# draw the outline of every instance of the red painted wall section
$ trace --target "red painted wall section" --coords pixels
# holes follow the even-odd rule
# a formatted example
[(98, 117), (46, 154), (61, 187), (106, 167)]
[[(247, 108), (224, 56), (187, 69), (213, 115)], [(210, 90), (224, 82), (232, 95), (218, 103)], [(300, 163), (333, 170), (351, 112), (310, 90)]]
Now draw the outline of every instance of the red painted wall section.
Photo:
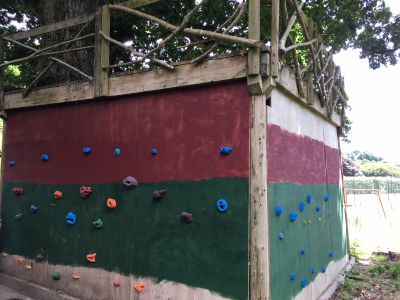
[(290, 182), (301, 184), (338, 184), (340, 177), (340, 155), (339, 150), (327, 146), (322, 142), (313, 139), (309, 137), (295, 134), (283, 129), (276, 125), (268, 124), (268, 183)]
[[(222, 177), (247, 177), (249, 172), (249, 109), (250, 99), (245, 81), (236, 81), (199, 87), (180, 89), (136, 96), (126, 96), (121, 98), (38, 108), (9, 112), (7, 124), (5, 158), (7, 162), (4, 175), (5, 182), (36, 182), (56, 184), (75, 183), (96, 183), (119, 182), (128, 175), (134, 176), (141, 182), (158, 182), (170, 180), (197, 180)], [(219, 146), (229, 146), (233, 148), (231, 155), (223, 156), (219, 154)], [(92, 147), (92, 153), (86, 156), (82, 152), (83, 147)], [(43, 154), (48, 154), (51, 160), (43, 163), (39, 157)], [(121, 148), (121, 156), (117, 158), (113, 153), (116, 147)], [(153, 147), (160, 153), (152, 157), (150, 152)], [(8, 160), (16, 160), (16, 165), (12, 168), (8, 164)]]

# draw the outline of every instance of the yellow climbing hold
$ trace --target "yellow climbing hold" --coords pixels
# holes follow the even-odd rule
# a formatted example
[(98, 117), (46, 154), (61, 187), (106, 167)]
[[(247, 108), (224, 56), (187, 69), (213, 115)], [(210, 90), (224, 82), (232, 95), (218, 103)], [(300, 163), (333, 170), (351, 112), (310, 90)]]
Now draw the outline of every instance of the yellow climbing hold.
[(312, 220), (310, 218), (308, 221), (309, 224), (312, 224)]
[(31, 270), (32, 268), (32, 266), (30, 265), (26, 265), (25, 268), (27, 270)]
[(75, 280), (79, 280), (80, 278), (80, 276), (76, 274), (72, 275), (72, 278)]
[(3, 252), (2, 251), (1, 256), (5, 257), (9, 255), (5, 252)]

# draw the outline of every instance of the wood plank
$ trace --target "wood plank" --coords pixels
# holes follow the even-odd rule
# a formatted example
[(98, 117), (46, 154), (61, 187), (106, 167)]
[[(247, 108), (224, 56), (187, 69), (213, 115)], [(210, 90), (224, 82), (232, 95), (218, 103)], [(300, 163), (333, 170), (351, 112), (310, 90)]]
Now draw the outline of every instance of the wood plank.
[(42, 26), (26, 31), (19, 32), (8, 35), (6, 36), (14, 40), (19, 40), (43, 34), (48, 33), (62, 29), (86, 23), (94, 17), (95, 17), (96, 13), (90, 13), (92, 14), (88, 14), (84, 15), (71, 19), (63, 21)]
[[(249, 25), (248, 32), (249, 39), (260, 41), (260, 0), (249, 0), (249, 14), (248, 18)], [(260, 49), (256, 48), (249, 48), (248, 53), (248, 75), (260, 75)]]
[(103, 66), (109, 66), (109, 54), (110, 42), (101, 36), (100, 31), (110, 37), (110, 9), (108, 5), (103, 5), (100, 10), (100, 12), (96, 19), (96, 33), (95, 46), (94, 79), (94, 93), (96, 97), (108, 96), (108, 85), (109, 81), (108, 74), (108, 69), (103, 69)]
[[(238, 79), (244, 79), (246, 76), (246, 56), (233, 56), (204, 61), (200, 64), (181, 63), (177, 64), (174, 72), (162, 69), (141, 72), (133, 74), (121, 76), (109, 79), (109, 96), (117, 96), (147, 92), (208, 83)], [(87, 100), (94, 98), (94, 91), (92, 83), (87, 82), (79, 83), (67, 84), (55, 87), (50, 87), (32, 91), (25, 99), (20, 92), (5, 95), (5, 109), (12, 109), (53, 104), (68, 102)]]
[(266, 95), (256, 95), (251, 97), (251, 114), (250, 137), (250, 184), (249, 207), (249, 269), (249, 300), (265, 300), (270, 299), (269, 260), (269, 237), (268, 214), (267, 187), (267, 114)]
[(272, 13), (271, 34), (271, 76), (276, 78), (279, 74), (279, 37), (279, 19), (280, 19), (279, 15), (280, 11), (279, 6), (279, 0), (272, 0)]
[(117, 4), (120, 5), (130, 8), (135, 8), (150, 4), (161, 1), (159, 0), (131, 0), (121, 3)]

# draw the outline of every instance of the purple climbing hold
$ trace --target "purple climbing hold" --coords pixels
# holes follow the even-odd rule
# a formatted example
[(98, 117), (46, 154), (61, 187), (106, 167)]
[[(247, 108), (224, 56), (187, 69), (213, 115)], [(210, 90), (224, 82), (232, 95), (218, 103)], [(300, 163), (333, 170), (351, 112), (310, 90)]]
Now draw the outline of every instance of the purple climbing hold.
[(44, 260), (44, 258), (43, 254), (39, 253), (38, 255), (37, 253), (36, 260), (38, 262), (40, 262)]
[(157, 190), (153, 192), (153, 199), (158, 200), (162, 199), (165, 195), (167, 191), (168, 190)]
[(134, 177), (130, 176), (129, 176), (125, 178), (122, 183), (125, 187), (130, 188), (135, 188), (137, 187), (139, 183), (138, 182)]
[(192, 222), (193, 220), (193, 215), (190, 213), (186, 212), (182, 212), (181, 215), (181, 219), (183, 222), (188, 224)]

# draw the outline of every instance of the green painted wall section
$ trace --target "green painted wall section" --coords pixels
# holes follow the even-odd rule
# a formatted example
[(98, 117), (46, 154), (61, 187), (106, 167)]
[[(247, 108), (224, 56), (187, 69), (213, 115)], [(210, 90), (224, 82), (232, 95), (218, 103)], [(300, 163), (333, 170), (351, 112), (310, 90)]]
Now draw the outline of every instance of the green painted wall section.
[[(206, 180), (195, 182), (168, 182), (153, 184), (142, 184), (134, 190), (127, 190), (119, 183), (103, 185), (92, 185), (94, 191), (88, 200), (81, 199), (79, 193), (79, 185), (65, 185), (61, 186), (26, 183), (5, 184), (3, 188), (3, 200), (2, 207), (3, 227), (0, 233), (0, 251), (33, 258), (42, 250), (49, 263), (100, 268), (121, 273), (152, 277), (158, 280), (169, 280), (207, 289), (233, 299), (247, 299), (248, 225), (248, 178), (230, 178)], [(223, 214), (217, 211), (215, 203), (220, 197), (229, 201), (229, 210)], [(185, 224), (180, 221), (180, 215), (183, 210), (193, 213), (194, 221), (190, 224)], [(153, 190), (164, 189), (168, 191), (166, 197), (157, 203), (152, 198)], [(77, 223), (71, 227), (65, 223), (65, 216), (70, 210), (77, 215)], [(119, 201), (116, 210), (111, 210), (106, 207), (106, 200), (109, 196)], [(95, 264), (88, 264), (85, 259), (87, 253), (97, 252), (97, 260)], [(103, 219), (104, 227), (99, 230), (94, 228), (91, 223), (99, 218)], [(26, 190), (22, 196), (17, 196), (11, 192), (13, 187), (22, 187)], [(53, 193), (57, 190), (63, 191), (63, 199), (54, 201)], [(31, 203), (36, 205), (40, 208), (35, 214), (30, 213)], [(14, 216), (19, 213), (23, 213), (23, 220), (15, 220)]]
[[(342, 188), (338, 185), (300, 185), (292, 183), (272, 183), (268, 185), (270, 225), (270, 271), (272, 300), (282, 300), (291, 299), (302, 290), (301, 279), (306, 279), (310, 283), (330, 261), (342, 259), (347, 252), (346, 227), (344, 217)], [(277, 216), (275, 212), (276, 204), (283, 208), (283, 215)], [(297, 221), (291, 222), (289, 215), (292, 211), (298, 214)], [(305, 210), (301, 213), (299, 206), (302, 201), (307, 204)], [(312, 202), (308, 205), (307, 200), (307, 194), (312, 194)], [(280, 241), (279, 236), (280, 231), (284, 233), (285, 238)], [(291, 280), (291, 273), (296, 273), (296, 280)], [(329, 200), (325, 203), (323, 195), (329, 195)], [(299, 253), (302, 247), (307, 252), (303, 255)], [(320, 213), (316, 211), (316, 204), (321, 207)], [(316, 272), (312, 274), (312, 266), (316, 267)], [(333, 252), (333, 258), (329, 257), (329, 252)]]

